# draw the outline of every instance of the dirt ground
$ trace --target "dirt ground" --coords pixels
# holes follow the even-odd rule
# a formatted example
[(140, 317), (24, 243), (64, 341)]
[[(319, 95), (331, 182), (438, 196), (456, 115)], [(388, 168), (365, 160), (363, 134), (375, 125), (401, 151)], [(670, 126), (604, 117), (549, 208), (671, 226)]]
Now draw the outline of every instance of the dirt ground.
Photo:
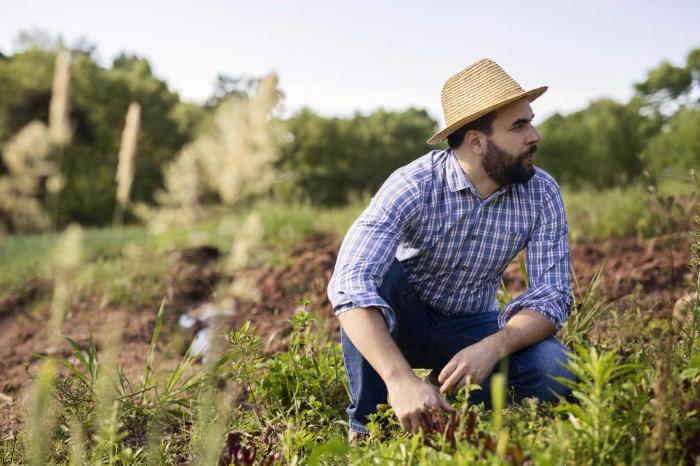
[[(246, 320), (251, 320), (261, 336), (265, 351), (273, 352), (283, 348), (290, 329), (287, 319), (301, 306), (302, 297), (310, 300), (309, 308), (319, 314), (322, 328), (337, 338), (339, 322), (333, 317), (326, 294), (326, 285), (331, 276), (340, 240), (324, 234), (306, 237), (292, 252), (290, 265), (281, 268), (261, 267), (237, 272), (233, 278), (222, 274), (218, 249), (207, 247), (177, 251), (166, 294), (166, 308), (171, 310), (160, 342), (165, 342), (174, 337), (184, 341), (180, 345), (160, 344), (156, 364), (173, 365), (201, 325), (196, 325), (186, 331), (178, 330), (176, 315), (213, 299), (212, 295), (222, 281), (239, 281), (254, 289), (247, 299), (232, 291), (233, 313), (225, 319), (225, 328), (237, 328)], [(605, 264), (600, 289), (606, 298), (624, 308), (627, 296), (638, 290), (641, 302), (652, 312), (664, 314), (683, 293), (688, 283), (691, 236), (686, 234), (680, 240), (620, 238), (572, 244), (572, 264), (579, 286), (584, 290), (601, 262)], [(0, 296), (0, 392), (0, 436), (7, 437), (15, 433), (20, 421), (17, 416), (42, 355), (49, 353), (70, 356), (69, 347), (47, 348), (47, 330), (49, 285), (37, 278)], [(104, 304), (99, 296), (88, 296), (72, 307), (66, 318), (64, 331), (81, 345), (86, 345), (90, 333), (100, 336), (108, 325), (120, 324), (125, 332), (120, 360), (129, 376), (136, 377), (142, 373), (160, 299), (127, 309)], [(518, 293), (523, 287), (518, 264), (515, 260), (507, 269), (505, 283), (511, 292)]]

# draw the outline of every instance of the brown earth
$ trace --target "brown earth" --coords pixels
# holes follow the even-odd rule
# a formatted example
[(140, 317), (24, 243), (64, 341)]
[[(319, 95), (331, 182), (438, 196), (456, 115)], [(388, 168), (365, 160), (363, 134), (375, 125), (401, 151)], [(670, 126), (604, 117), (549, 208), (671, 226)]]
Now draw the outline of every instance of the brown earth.
[[(264, 266), (238, 272), (232, 277), (223, 275), (218, 250), (211, 247), (193, 248), (175, 252), (175, 260), (166, 289), (166, 307), (169, 313), (158, 350), (157, 364), (171, 366), (180, 358), (186, 342), (179, 346), (163, 343), (174, 338), (190, 339), (198, 326), (186, 333), (176, 327), (177, 315), (212, 298), (217, 283), (236, 281), (251, 284), (259, 299), (234, 297), (234, 313), (224, 321), (227, 328), (238, 328), (246, 319), (253, 322), (267, 352), (274, 352), (284, 347), (290, 330), (289, 317), (302, 305), (302, 297), (310, 300), (309, 308), (319, 315), (322, 328), (337, 338), (338, 322), (332, 315), (326, 293), (326, 285), (331, 275), (340, 241), (324, 234), (306, 237), (292, 252), (289, 266), (275, 268)], [(625, 297), (638, 290), (641, 303), (654, 313), (664, 313), (688, 289), (691, 236), (685, 233), (680, 239), (660, 238), (641, 240), (633, 238), (615, 238), (571, 245), (573, 268), (580, 288), (584, 290), (600, 264), (606, 262), (599, 290), (607, 299), (623, 308), (627, 305)], [(0, 297), (0, 436), (13, 435), (19, 425), (18, 408), (26, 399), (28, 387), (40, 361), (40, 355), (57, 354), (70, 357), (68, 345), (47, 349), (48, 284), (36, 278)], [(133, 308), (122, 308), (103, 303), (101, 296), (87, 296), (74, 304), (66, 317), (64, 332), (84, 347), (91, 332), (97, 336), (98, 344), (108, 322), (115, 322), (123, 328), (124, 342), (120, 358), (128, 375), (136, 378), (142, 373), (160, 299), (156, 297)], [(510, 291), (515, 293), (523, 289), (518, 263), (514, 261), (507, 269), (505, 282)]]

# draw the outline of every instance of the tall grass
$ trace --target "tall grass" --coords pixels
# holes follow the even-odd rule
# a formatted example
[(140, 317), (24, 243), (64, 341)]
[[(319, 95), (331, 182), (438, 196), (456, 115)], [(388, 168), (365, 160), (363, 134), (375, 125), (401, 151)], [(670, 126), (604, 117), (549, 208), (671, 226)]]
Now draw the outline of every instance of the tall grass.
[[(680, 220), (687, 219), (697, 211), (697, 193), (690, 178), (686, 180), (670, 179), (661, 181), (656, 185), (642, 182), (625, 187), (615, 187), (604, 190), (589, 188), (573, 190), (562, 187), (565, 206), (570, 226), (570, 236), (573, 241), (599, 239), (614, 236), (629, 236), (650, 237), (661, 234), (672, 233), (663, 227), (669, 224), (668, 217)], [(672, 209), (661, 208), (656, 201), (657, 196), (674, 196), (677, 201)]]
[(72, 130), (69, 117), (70, 109), (70, 75), (71, 57), (69, 52), (62, 51), (57, 54), (55, 64), (52, 87), (52, 97), (49, 109), (49, 140), (51, 144), (58, 146), (66, 145), (70, 141), (72, 134)]
[(232, 96), (220, 103), (210, 123), (195, 140), (187, 144), (165, 170), (164, 190), (157, 192), (155, 196), (158, 206), (154, 209), (142, 204), (136, 209), (136, 213), (156, 231), (162, 231), (170, 225), (191, 225), (202, 216), (202, 205), (208, 200), (214, 200), (229, 206), (268, 192), (280, 175), (274, 164), (278, 157), (284, 134), (280, 125), (270, 115), (279, 98), (276, 75), (270, 74), (262, 80), (254, 96), (248, 98)]
[(124, 215), (129, 202), (129, 195), (134, 176), (135, 168), (135, 162), (140, 124), (140, 107), (138, 103), (132, 102), (129, 106), (127, 113), (118, 156), (118, 165), (116, 173), (117, 189), (116, 196), (117, 204), (115, 210), (114, 224), (119, 225), (123, 223)]
[(54, 349), (59, 344), (62, 334), (62, 326), (66, 312), (70, 305), (70, 297), (71, 285), (75, 278), (75, 274), (81, 263), (82, 235), (82, 230), (79, 226), (71, 225), (66, 231), (54, 254), (53, 263), (53, 273), (54, 281), (51, 305), (51, 316), (49, 326), (49, 346)]
[[(62, 149), (70, 141), (72, 134), (69, 117), (70, 85), (70, 55), (66, 52), (57, 53), (49, 112), (49, 125), (37, 120), (32, 121), (25, 126), (4, 145), (2, 153), (3, 157), (2, 163), (7, 169), (8, 173), (0, 177), (0, 213), (9, 220), (9, 225), (3, 225), (2, 229), (9, 229), (20, 232), (35, 231), (44, 231), (50, 228), (54, 222), (59, 194), (63, 187), (65, 180), (60, 172)], [(51, 208), (49, 204), (53, 204), (53, 221)]]

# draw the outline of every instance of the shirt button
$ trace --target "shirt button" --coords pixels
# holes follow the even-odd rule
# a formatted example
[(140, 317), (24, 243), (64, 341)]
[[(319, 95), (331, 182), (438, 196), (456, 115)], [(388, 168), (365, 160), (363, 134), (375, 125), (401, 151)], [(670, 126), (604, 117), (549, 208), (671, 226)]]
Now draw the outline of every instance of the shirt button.
[(467, 270), (467, 266), (465, 265), (461, 266), (460, 268), (462, 271), (466, 271)]
[(475, 240), (477, 239), (477, 235), (472, 235), (471, 238), (471, 240)]

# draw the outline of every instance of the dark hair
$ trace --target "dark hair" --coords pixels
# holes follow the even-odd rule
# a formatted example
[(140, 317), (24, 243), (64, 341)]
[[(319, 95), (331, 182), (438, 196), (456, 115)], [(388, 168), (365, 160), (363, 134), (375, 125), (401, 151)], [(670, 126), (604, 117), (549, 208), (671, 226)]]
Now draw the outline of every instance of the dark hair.
[(457, 149), (462, 143), (467, 132), (473, 130), (479, 131), (490, 137), (493, 130), (492, 124), (495, 117), (495, 111), (493, 111), (473, 121), (468, 123), (447, 136), (448, 145), (452, 149)]

